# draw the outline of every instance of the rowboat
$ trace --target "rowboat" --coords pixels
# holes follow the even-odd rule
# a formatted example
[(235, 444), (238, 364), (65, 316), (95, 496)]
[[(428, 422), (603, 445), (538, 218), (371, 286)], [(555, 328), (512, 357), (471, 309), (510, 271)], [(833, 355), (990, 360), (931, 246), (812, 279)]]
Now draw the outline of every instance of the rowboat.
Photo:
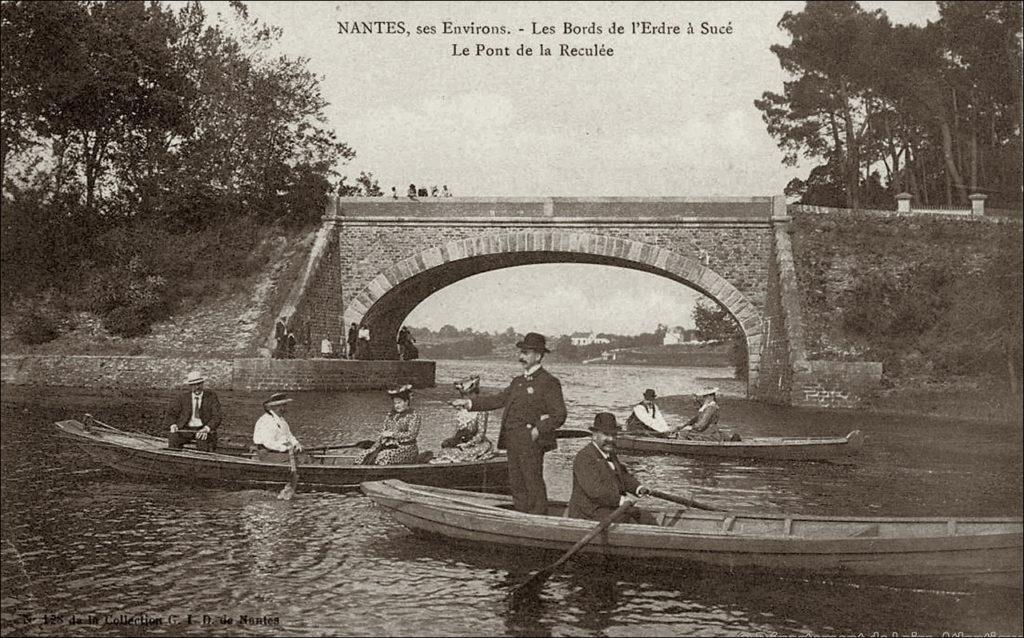
[[(78, 444), (93, 458), (103, 464), (121, 472), (150, 479), (168, 479), (252, 486), (271, 485), (279, 487), (291, 479), (291, 470), (287, 460), (271, 461), (257, 459), (250, 453), (240, 450), (228, 452), (204, 452), (189, 448), (179, 450), (169, 449), (165, 438), (70, 420), (55, 423), (61, 436)], [(303, 455), (304, 461), (298, 464), (299, 484), (308, 488), (332, 490), (358, 489), (360, 482), (396, 478), (414, 483), (484, 491), (506, 491), (508, 483), (507, 459), (503, 454), (483, 461), (439, 464), (422, 463), (403, 465), (355, 465), (352, 455), (323, 453)]]
[[(720, 567), (776, 570), (871, 579), (962, 584), (966, 582), (1021, 587), (1023, 518), (936, 518), (842, 517), (720, 512), (644, 508), (658, 524), (618, 523), (583, 547), (583, 552), (645, 561), (660, 569), (704, 563)], [(596, 526), (594, 521), (565, 518), (566, 504), (551, 502), (547, 516), (513, 511), (509, 497), (411, 485), (397, 480), (363, 483), (362, 491), (400, 523), (417, 533), (518, 550), (548, 549), (564, 552)]]
[(824, 460), (858, 453), (863, 448), (864, 436), (860, 430), (855, 430), (843, 437), (758, 437), (734, 441), (709, 441), (622, 434), (616, 437), (616, 447), (620, 452), (641, 453), (657, 453), (693, 456), (703, 456), (781, 460)]

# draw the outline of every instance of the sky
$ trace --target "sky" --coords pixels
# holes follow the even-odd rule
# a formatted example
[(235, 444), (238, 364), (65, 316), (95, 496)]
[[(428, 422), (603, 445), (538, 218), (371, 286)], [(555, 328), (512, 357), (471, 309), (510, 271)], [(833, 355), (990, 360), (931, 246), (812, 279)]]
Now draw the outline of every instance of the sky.
[[(779, 194), (792, 177), (805, 177), (811, 166), (786, 167), (753, 102), (766, 90), (780, 91), (786, 76), (768, 47), (788, 42), (776, 25), (785, 11), (801, 11), (803, 2), (522, 3), (250, 2), (250, 15), (283, 29), (280, 51), (309, 59), (309, 68), (321, 76), (328, 123), (358, 156), (340, 170), (352, 180), (363, 170), (372, 172), (383, 188), (447, 184), (455, 196), (758, 196)], [(696, 293), (680, 284), (636, 271), (577, 265), (545, 265), (502, 270), (466, 279), (438, 292), (413, 311), (406, 323), (436, 329), (445, 324), (491, 330), (510, 326), (556, 334), (578, 330), (635, 333), (652, 330), (657, 322), (687, 325)], [(865, 9), (883, 8), (893, 22), (919, 24), (939, 18), (935, 2), (861, 2)], [(406, 34), (340, 34), (338, 22), (401, 21)], [(506, 28), (508, 35), (442, 34), (445, 23)], [(612, 48), (612, 57), (560, 57), (560, 46)], [(631, 34), (631, 22), (681, 27), (682, 34)], [(566, 21), (577, 28), (600, 27), (603, 33), (564, 34)], [(475, 55), (477, 46), (508, 50), (509, 56)], [(732, 32), (701, 35), (701, 23)], [(626, 26), (626, 34), (609, 34), (611, 22)], [(534, 50), (532, 56), (514, 55), (521, 44)], [(224, 4), (208, 3), (208, 12), (227, 11)], [(553, 56), (539, 56), (540, 44), (553, 49)], [(497, 299), (483, 308), (472, 300)], [(452, 55), (466, 46), (471, 55)]]

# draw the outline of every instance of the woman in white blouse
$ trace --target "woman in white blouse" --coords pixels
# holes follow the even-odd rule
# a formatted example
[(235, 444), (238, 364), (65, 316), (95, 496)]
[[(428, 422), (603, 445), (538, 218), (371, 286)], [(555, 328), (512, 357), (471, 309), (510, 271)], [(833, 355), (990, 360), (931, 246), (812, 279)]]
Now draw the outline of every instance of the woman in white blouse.
[(283, 393), (276, 393), (263, 403), (264, 413), (256, 422), (253, 435), (253, 441), (259, 452), (292, 453), (303, 450), (301, 444), (292, 433), (288, 424), (283, 415), (286, 410), (286, 406), (293, 400)]

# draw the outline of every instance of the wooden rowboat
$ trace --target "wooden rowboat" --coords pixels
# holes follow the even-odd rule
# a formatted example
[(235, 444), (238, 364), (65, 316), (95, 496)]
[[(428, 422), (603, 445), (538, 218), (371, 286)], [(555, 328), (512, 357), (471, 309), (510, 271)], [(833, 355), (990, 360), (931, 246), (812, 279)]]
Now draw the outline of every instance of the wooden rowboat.
[[(1022, 518), (936, 518), (842, 517), (707, 512), (678, 509), (649, 509), (658, 525), (614, 524), (607, 532), (583, 547), (582, 552), (648, 561), (658, 569), (704, 563), (722, 567), (811, 572), (819, 576), (855, 576), (921, 584), (938, 582), (962, 585), (967, 581), (991, 585), (1021, 587), (1022, 568)], [(410, 485), (396, 479), (362, 484), (362, 491), (399, 522), (415, 532), (462, 541), (513, 548), (566, 551), (596, 525), (594, 521), (564, 518), (565, 503), (551, 503), (548, 516), (512, 511), (509, 497)]]
[(855, 430), (843, 437), (769, 437), (751, 438), (738, 441), (708, 441), (621, 434), (615, 439), (618, 451), (632, 453), (657, 453), (696, 456), (704, 456), (782, 460), (824, 460), (858, 453), (863, 448), (864, 436), (860, 430)]
[[(169, 449), (165, 438), (84, 424), (74, 419), (55, 423), (62, 436), (82, 446), (89, 455), (101, 463), (124, 473), (152, 479), (165, 479), (245, 485), (271, 485), (279, 487), (291, 479), (291, 469), (286, 459), (279, 462), (259, 460), (240, 450), (234, 453), (204, 452), (188, 448), (181, 450)], [(358, 489), (360, 482), (396, 478), (420, 484), (443, 486), (471, 490), (505, 492), (508, 484), (507, 459), (503, 454), (484, 461), (440, 464), (378, 465), (354, 465), (352, 455), (326, 454), (310, 455), (298, 465), (300, 485), (317, 489)]]

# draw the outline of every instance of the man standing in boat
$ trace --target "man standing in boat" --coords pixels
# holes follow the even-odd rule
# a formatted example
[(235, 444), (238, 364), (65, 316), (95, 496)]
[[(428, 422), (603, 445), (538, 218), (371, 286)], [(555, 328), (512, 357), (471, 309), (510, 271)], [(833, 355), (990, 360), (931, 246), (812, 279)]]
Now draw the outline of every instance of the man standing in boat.
[(509, 483), (515, 509), (527, 513), (546, 514), (547, 498), (543, 472), (544, 454), (556, 447), (555, 430), (564, 423), (567, 414), (560, 381), (540, 366), (544, 355), (549, 352), (544, 335), (530, 332), (516, 346), (519, 350), (518, 360), (524, 369), (524, 373), (514, 378), (506, 389), (497, 394), (482, 394), (469, 398), (457, 399), (451, 403), (456, 407), (463, 407), (470, 411), (485, 411), (504, 408), (497, 449), (507, 449), (508, 459)]
[[(620, 506), (628, 502), (635, 503), (636, 499), (647, 494), (649, 490), (638, 481), (618, 459), (615, 450), (615, 438), (618, 433), (618, 425), (614, 415), (607, 412), (597, 414), (591, 427), (592, 441), (578, 452), (573, 463), (573, 484), (568, 513), (570, 517), (597, 520), (605, 520)], [(637, 511), (633, 510), (627, 514), (626, 522), (645, 522)]]
[(219, 399), (214, 391), (204, 389), (205, 378), (197, 371), (191, 371), (186, 380), (187, 390), (176, 397), (170, 410), (169, 417), (171, 421), (168, 446), (173, 449), (182, 449), (185, 443), (194, 441), (199, 451), (214, 451), (217, 444), (217, 431), (222, 419)]

